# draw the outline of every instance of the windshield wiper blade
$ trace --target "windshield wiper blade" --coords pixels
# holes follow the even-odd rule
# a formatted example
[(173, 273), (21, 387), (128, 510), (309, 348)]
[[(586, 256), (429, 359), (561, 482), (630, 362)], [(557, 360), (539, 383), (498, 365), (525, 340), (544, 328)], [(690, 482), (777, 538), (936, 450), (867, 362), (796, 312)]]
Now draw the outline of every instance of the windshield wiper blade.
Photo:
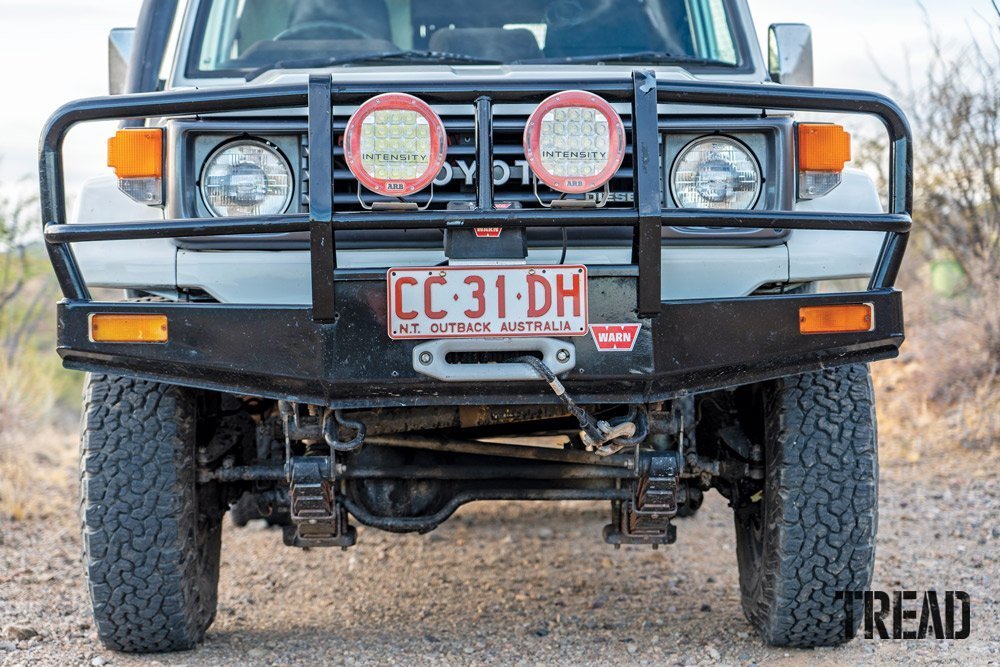
[(734, 64), (716, 59), (706, 58), (684, 54), (675, 54), (659, 51), (641, 51), (637, 52), (585, 55), (556, 58), (549, 58), (525, 60), (518, 61), (513, 64), (567, 64), (590, 63), (596, 64), (611, 63), (628, 63), (633, 62), (653, 64), (692, 64), (734, 67)]
[(354, 54), (330, 57), (284, 60), (250, 71), (246, 76), (246, 81), (251, 81), (272, 70), (289, 69), (307, 69), (380, 62), (419, 62), (449, 64), (470, 64), (501, 65), (503, 61), (476, 57), (458, 53), (408, 50), (395, 50)]

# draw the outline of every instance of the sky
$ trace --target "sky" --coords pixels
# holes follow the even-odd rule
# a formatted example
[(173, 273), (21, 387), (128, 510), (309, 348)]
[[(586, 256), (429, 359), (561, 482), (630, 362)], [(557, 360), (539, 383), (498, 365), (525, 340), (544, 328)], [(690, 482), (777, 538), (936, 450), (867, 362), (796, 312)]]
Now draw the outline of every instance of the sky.
[[(0, 149), (0, 191), (9, 191), (10, 187), (34, 188), (37, 143), (44, 121), (58, 106), (75, 98), (107, 94), (107, 33), (111, 28), (134, 25), (141, 0), (0, 0)], [(749, 0), (760, 38), (765, 41), (767, 26), (773, 22), (806, 22), (813, 27), (816, 85), (867, 89), (886, 92), (887, 86), (872, 64), (874, 58), (888, 75), (901, 80), (909, 67), (919, 72), (925, 52), (926, 34), (917, 0)], [(103, 171), (106, 138), (114, 132), (114, 126), (94, 124), (72, 131), (67, 143), (67, 190), (71, 195), (85, 178)], [(971, 29), (981, 31), (985, 20), (996, 21), (988, 0), (923, 0), (933, 27), (948, 40), (959, 43)]]

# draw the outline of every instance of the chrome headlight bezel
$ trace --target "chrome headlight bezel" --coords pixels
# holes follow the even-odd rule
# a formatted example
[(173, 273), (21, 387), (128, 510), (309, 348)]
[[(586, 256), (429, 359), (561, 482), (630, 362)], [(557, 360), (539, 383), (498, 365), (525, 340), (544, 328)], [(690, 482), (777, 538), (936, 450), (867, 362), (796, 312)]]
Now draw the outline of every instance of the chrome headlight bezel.
[[(725, 134), (705, 134), (694, 139), (685, 144), (678, 152), (675, 157), (668, 176), (668, 183), (670, 194), (673, 204), (679, 208), (684, 208), (706, 210), (751, 210), (755, 208), (760, 200), (764, 189), (765, 176), (760, 157), (746, 143), (731, 135)], [(754, 185), (750, 196), (745, 205), (696, 206), (684, 204), (680, 194), (677, 179), (679, 171), (686, 157), (694, 150), (707, 143), (729, 144), (731, 148), (743, 154), (747, 165), (752, 167)]]
[(241, 146), (249, 146), (262, 150), (271, 155), (284, 170), (284, 175), (287, 185), (286, 190), (279, 206), (276, 210), (266, 212), (244, 213), (242, 215), (277, 215), (286, 213), (292, 204), (296, 188), (297, 175), (288, 159), (276, 145), (264, 139), (252, 137), (240, 137), (220, 144), (213, 149), (205, 159), (200, 168), (198, 180), (198, 189), (202, 204), (211, 216), (222, 218), (240, 215), (222, 212), (213, 204), (207, 191), (208, 185), (206, 181), (210, 167), (225, 153)]

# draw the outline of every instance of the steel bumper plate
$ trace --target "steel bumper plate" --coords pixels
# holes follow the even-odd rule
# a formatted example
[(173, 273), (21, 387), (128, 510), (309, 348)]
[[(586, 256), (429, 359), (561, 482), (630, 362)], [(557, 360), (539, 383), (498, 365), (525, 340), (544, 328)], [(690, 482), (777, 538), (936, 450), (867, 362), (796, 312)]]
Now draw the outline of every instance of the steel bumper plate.
[[(58, 346), (66, 368), (120, 374), (206, 389), (349, 408), (465, 404), (539, 404), (557, 401), (544, 382), (467, 383), (438, 381), (414, 370), (413, 353), (420, 340), (391, 340), (388, 335), (386, 275), (338, 273), (336, 284), (338, 318), (332, 323), (315, 323), (309, 307), (220, 304), (62, 301), (58, 311)], [(903, 339), (901, 294), (889, 289), (853, 294), (767, 296), (663, 303), (658, 317), (640, 320), (635, 312), (636, 274), (629, 269), (592, 271), (589, 280), (589, 324), (640, 325), (630, 349), (600, 350), (593, 335), (559, 338), (574, 347), (576, 366), (562, 377), (577, 401), (590, 403), (641, 402), (666, 399), (681, 393), (733, 386), (828, 366), (894, 357)], [(162, 344), (112, 344), (91, 342), (87, 324), (92, 313), (164, 313), (169, 319), (170, 340)], [(875, 306), (875, 330), (862, 333), (804, 336), (799, 333), (799, 308), (806, 305), (869, 302)]]

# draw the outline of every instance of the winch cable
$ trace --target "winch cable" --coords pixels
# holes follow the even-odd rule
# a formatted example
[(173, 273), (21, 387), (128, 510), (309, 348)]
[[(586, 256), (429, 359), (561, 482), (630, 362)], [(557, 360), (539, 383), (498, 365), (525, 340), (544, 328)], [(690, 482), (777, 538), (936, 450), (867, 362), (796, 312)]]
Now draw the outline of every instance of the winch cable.
[[(322, 425), (322, 433), (327, 444), (333, 452), (350, 453), (357, 451), (363, 446), (366, 436), (366, 428), (363, 423), (346, 419), (341, 410), (327, 410), (323, 416)], [(354, 436), (351, 440), (345, 441), (340, 440), (337, 427), (343, 427), (354, 432)]]
[(555, 394), (577, 420), (581, 428), (581, 438), (587, 450), (594, 452), (601, 456), (609, 456), (616, 453), (625, 447), (638, 445), (645, 439), (648, 433), (647, 422), (642, 412), (633, 407), (624, 419), (605, 420), (598, 421), (584, 409), (577, 405), (558, 378), (544, 362), (534, 357), (526, 356), (513, 359), (511, 363), (523, 363), (529, 365), (540, 377), (546, 381)]

